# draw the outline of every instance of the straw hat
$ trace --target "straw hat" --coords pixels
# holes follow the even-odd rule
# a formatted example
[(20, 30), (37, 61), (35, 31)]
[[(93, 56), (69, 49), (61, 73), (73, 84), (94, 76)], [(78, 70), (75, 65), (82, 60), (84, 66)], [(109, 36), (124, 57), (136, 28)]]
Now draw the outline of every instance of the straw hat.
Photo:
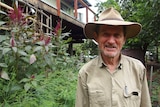
[(100, 24), (113, 25), (121, 25), (126, 26), (126, 38), (130, 38), (135, 36), (138, 35), (138, 34), (141, 30), (141, 24), (135, 22), (131, 22), (125, 21), (124, 20), (118, 11), (113, 8), (108, 8), (108, 9), (101, 13), (101, 15), (99, 17), (98, 21), (87, 23), (84, 28), (84, 32), (86, 37), (90, 39), (94, 39), (93, 34), (96, 30), (96, 24)]

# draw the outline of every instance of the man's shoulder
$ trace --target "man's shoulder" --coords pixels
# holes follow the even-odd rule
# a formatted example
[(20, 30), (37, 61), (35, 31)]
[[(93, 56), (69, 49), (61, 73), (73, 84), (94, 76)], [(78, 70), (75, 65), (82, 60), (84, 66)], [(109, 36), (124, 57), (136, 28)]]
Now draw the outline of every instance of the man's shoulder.
[(85, 67), (93, 66), (97, 65), (99, 57), (100, 56), (98, 56), (94, 58), (89, 61), (82, 66)]
[(142, 65), (143, 67), (143, 64), (140, 60), (129, 56), (123, 55), (122, 54), (122, 58), (124, 62), (137, 65)]
[(92, 69), (97, 66), (98, 66), (98, 64), (99, 56), (98, 56), (94, 58), (89, 61), (82, 66), (80, 71), (85, 71), (83, 70), (87, 71)]

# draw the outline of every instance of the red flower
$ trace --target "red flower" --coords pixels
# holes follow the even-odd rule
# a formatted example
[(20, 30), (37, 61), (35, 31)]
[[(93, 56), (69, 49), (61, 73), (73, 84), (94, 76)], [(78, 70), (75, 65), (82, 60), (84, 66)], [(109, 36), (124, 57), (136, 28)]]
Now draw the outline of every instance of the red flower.
[(59, 35), (60, 31), (61, 33), (61, 21), (60, 18), (57, 22), (57, 24), (53, 32), (56, 36)]
[(20, 22), (23, 18), (24, 17), (22, 13), (22, 10), (19, 6), (17, 9), (16, 5), (15, 5), (13, 10), (11, 10), (7, 13), (10, 13), (8, 15), (11, 20), (11, 21), (16, 22)]
[(41, 41), (44, 40), (44, 36), (40, 36), (39, 40)]
[(31, 78), (34, 79), (36, 77), (33, 75), (31, 75)]
[(49, 44), (51, 41), (51, 37), (50, 36), (46, 36), (42, 35), (43, 36), (40, 36), (39, 40), (43, 42), (44, 42), (44, 44), (45, 46)]
[(35, 75), (31, 75), (30, 77), (31, 81), (35, 79)]
[(48, 45), (50, 43), (51, 39), (51, 37), (49, 36), (47, 37), (46, 37), (44, 41), (45, 41), (45, 45)]
[(15, 45), (16, 45), (13, 35), (10, 40), (10, 43), (13, 48)]

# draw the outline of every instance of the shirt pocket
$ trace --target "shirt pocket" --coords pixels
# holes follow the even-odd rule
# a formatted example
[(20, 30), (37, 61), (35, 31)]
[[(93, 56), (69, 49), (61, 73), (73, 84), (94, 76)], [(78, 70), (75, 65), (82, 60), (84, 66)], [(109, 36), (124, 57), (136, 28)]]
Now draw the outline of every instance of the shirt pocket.
[(124, 95), (126, 101), (128, 105), (128, 106), (133, 107), (139, 107), (140, 105), (141, 95), (141, 91), (137, 89), (138, 90), (132, 90), (127, 93), (129, 95), (125, 96), (127, 95)]
[[(98, 105), (101, 107), (103, 107), (105, 105), (106, 101), (105, 100), (105, 95), (103, 91), (101, 90), (93, 90), (89, 92), (89, 96), (90, 104), (93, 105)], [(101, 106), (100, 105), (102, 105), (104, 105), (102, 106)]]

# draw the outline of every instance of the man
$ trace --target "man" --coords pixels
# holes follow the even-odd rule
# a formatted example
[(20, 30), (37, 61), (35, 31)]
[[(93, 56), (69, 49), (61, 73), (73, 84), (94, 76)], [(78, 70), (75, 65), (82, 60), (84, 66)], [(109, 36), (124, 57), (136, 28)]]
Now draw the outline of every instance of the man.
[(146, 76), (146, 70), (143, 64), (138, 60), (121, 54), (121, 50), (127, 38), (135, 37), (139, 33), (141, 29), (141, 25), (139, 23), (131, 22), (124, 21), (120, 13), (113, 8), (109, 8), (100, 14), (99, 20), (92, 23), (88, 23), (85, 25), (84, 32), (87, 38), (93, 39), (97, 42), (100, 51), (100, 55), (87, 63), (80, 69), (78, 77), (77, 94), (75, 107), (151, 107), (151, 103)]

